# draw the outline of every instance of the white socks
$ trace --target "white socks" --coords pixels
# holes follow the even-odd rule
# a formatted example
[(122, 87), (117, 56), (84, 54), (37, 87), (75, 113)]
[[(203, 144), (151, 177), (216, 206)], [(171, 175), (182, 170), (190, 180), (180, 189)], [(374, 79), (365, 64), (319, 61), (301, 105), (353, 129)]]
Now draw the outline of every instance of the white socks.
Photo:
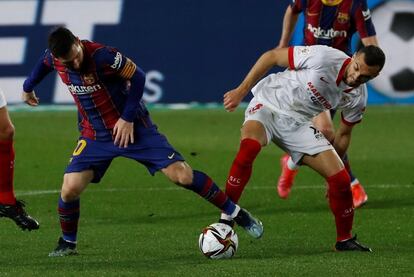
[(236, 207), (232, 214), (230, 215), (223, 213), (221, 215), (220, 219), (226, 220), (229, 221), (233, 220), (233, 218), (235, 218), (239, 212), (241, 208), (240, 207), (240, 206), (236, 204), (235, 207), (236, 205)]
[(299, 166), (295, 164), (290, 156), (289, 157), (289, 158), (287, 162), (287, 167), (291, 170), (296, 170), (300, 167)]

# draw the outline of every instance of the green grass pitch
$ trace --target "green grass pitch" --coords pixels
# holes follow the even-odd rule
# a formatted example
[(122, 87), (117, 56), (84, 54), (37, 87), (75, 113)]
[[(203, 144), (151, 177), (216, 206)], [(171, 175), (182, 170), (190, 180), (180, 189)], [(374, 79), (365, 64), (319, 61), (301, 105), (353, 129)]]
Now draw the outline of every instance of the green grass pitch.
[[(161, 173), (152, 178), (143, 166), (124, 158), (116, 159), (100, 184), (90, 185), (81, 198), (81, 213), (78, 248), (80, 255), (62, 258), (50, 258), (46, 255), (54, 248), (60, 233), (56, 209), (63, 171), (76, 144), (77, 130), (75, 112), (12, 112), (11, 116), (16, 127), (16, 153), (15, 187), (17, 196), (27, 202), (27, 210), (41, 222), (39, 231), (22, 232), (8, 219), (0, 218), (0, 276), (239, 276), (414, 276), (414, 244), (414, 110), (412, 106), (391, 106), (381, 107), (369, 106), (362, 124), (355, 127), (353, 141), (349, 153), (353, 170), (364, 185), (369, 196), (369, 201), (366, 206), (356, 211), (354, 229), (361, 241), (373, 248), (374, 253), (336, 253), (332, 250), (335, 239), (334, 222), (326, 201), (324, 180), (306, 167), (301, 169), (289, 200), (278, 199), (275, 187), (279, 171), (280, 150), (272, 145), (263, 149), (254, 166), (254, 172), (240, 203), (263, 221), (266, 232), (261, 240), (252, 240), (239, 228), (235, 228), (240, 240), (238, 252), (232, 260), (207, 260), (198, 250), (198, 236), (203, 227), (217, 221), (219, 212), (207, 202), (190, 192), (171, 184)], [(174, 147), (184, 155), (193, 168), (205, 171), (223, 188), (227, 173), (238, 147), (239, 128), (243, 118), (242, 109), (235, 113), (206, 109), (202, 110), (153, 110), (152, 117)]]

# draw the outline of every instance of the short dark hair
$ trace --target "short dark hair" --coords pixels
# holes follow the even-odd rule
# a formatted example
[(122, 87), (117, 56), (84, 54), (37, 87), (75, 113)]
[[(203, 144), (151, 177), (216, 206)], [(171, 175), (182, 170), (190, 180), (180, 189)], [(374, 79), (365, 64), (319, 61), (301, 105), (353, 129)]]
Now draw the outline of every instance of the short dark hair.
[(381, 70), (383, 67), (385, 63), (385, 55), (383, 51), (379, 47), (372, 45), (361, 47), (358, 51), (359, 54), (363, 53), (365, 54), (364, 59), (365, 63), (369, 66), (378, 66)]
[(73, 45), (77, 40), (77, 36), (76, 38), (73, 33), (68, 29), (60, 26), (52, 30), (48, 38), (48, 47), (53, 55), (57, 58), (61, 58), (66, 56), (70, 51)]

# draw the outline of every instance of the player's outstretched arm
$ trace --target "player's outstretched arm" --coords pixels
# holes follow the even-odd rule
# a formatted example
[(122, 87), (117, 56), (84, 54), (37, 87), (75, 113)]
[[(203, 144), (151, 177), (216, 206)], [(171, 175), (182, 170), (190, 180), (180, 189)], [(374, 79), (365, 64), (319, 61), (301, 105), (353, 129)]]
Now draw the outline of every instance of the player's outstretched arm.
[(287, 67), (289, 66), (288, 52), (288, 48), (280, 48), (276, 49), (273, 49), (266, 52), (260, 57), (242, 82), (239, 87), (247, 94), (253, 87), (271, 68), (276, 66)]
[(227, 111), (234, 111), (241, 101), (250, 91), (253, 87), (273, 66), (289, 67), (288, 52), (288, 48), (276, 48), (266, 52), (259, 58), (255, 64), (251, 69), (241, 84), (237, 88), (232, 90), (228, 92), (224, 95), (224, 106)]
[(35, 95), (34, 89), (53, 69), (52, 64), (51, 66), (52, 57), (49, 50), (46, 50), (39, 59), (35, 65), (32, 71), (25, 81), (24, 80), (23, 87), (22, 100), (26, 103), (31, 106), (37, 106), (39, 103), (39, 98)]
[(350, 144), (352, 131), (354, 125), (348, 125), (341, 121), (340, 125), (335, 134), (334, 144), (333, 145), (336, 151), (341, 158), (344, 156)]
[(292, 7), (289, 5), (287, 8), (284, 16), (282, 30), (282, 34), (278, 45), (277, 48), (281, 48), (286, 47), (288, 46), (298, 19), (299, 14), (298, 13), (294, 13)]

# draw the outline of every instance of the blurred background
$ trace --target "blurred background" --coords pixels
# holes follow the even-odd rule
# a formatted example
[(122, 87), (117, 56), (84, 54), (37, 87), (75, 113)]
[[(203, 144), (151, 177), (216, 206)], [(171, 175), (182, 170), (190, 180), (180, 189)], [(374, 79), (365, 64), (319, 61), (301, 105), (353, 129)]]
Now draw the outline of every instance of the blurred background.
[[(47, 36), (52, 26), (65, 25), (82, 39), (88, 39), (117, 47), (122, 53), (135, 61), (147, 74), (144, 98), (148, 103), (220, 103), (225, 92), (238, 84), (261, 53), (276, 46), (280, 38), (283, 15), (290, 0), (263, 0), (259, 1), (245, 0), (183, 0), (175, 1), (153, 0), (1, 0), (0, 5), (0, 86), (5, 92), (9, 105), (20, 103), (20, 94), (23, 81), (47, 46)], [(380, 45), (387, 54), (387, 62), (382, 75), (369, 84), (369, 104), (414, 103), (414, 1), (408, 0), (389, 1), (379, 0), (368, 0)], [(36, 90), (43, 104), (72, 104), (72, 98), (54, 72)], [(297, 44), (301, 43), (301, 20), (300, 20), (292, 42)], [(358, 46), (358, 36), (354, 40), (354, 45)]]

